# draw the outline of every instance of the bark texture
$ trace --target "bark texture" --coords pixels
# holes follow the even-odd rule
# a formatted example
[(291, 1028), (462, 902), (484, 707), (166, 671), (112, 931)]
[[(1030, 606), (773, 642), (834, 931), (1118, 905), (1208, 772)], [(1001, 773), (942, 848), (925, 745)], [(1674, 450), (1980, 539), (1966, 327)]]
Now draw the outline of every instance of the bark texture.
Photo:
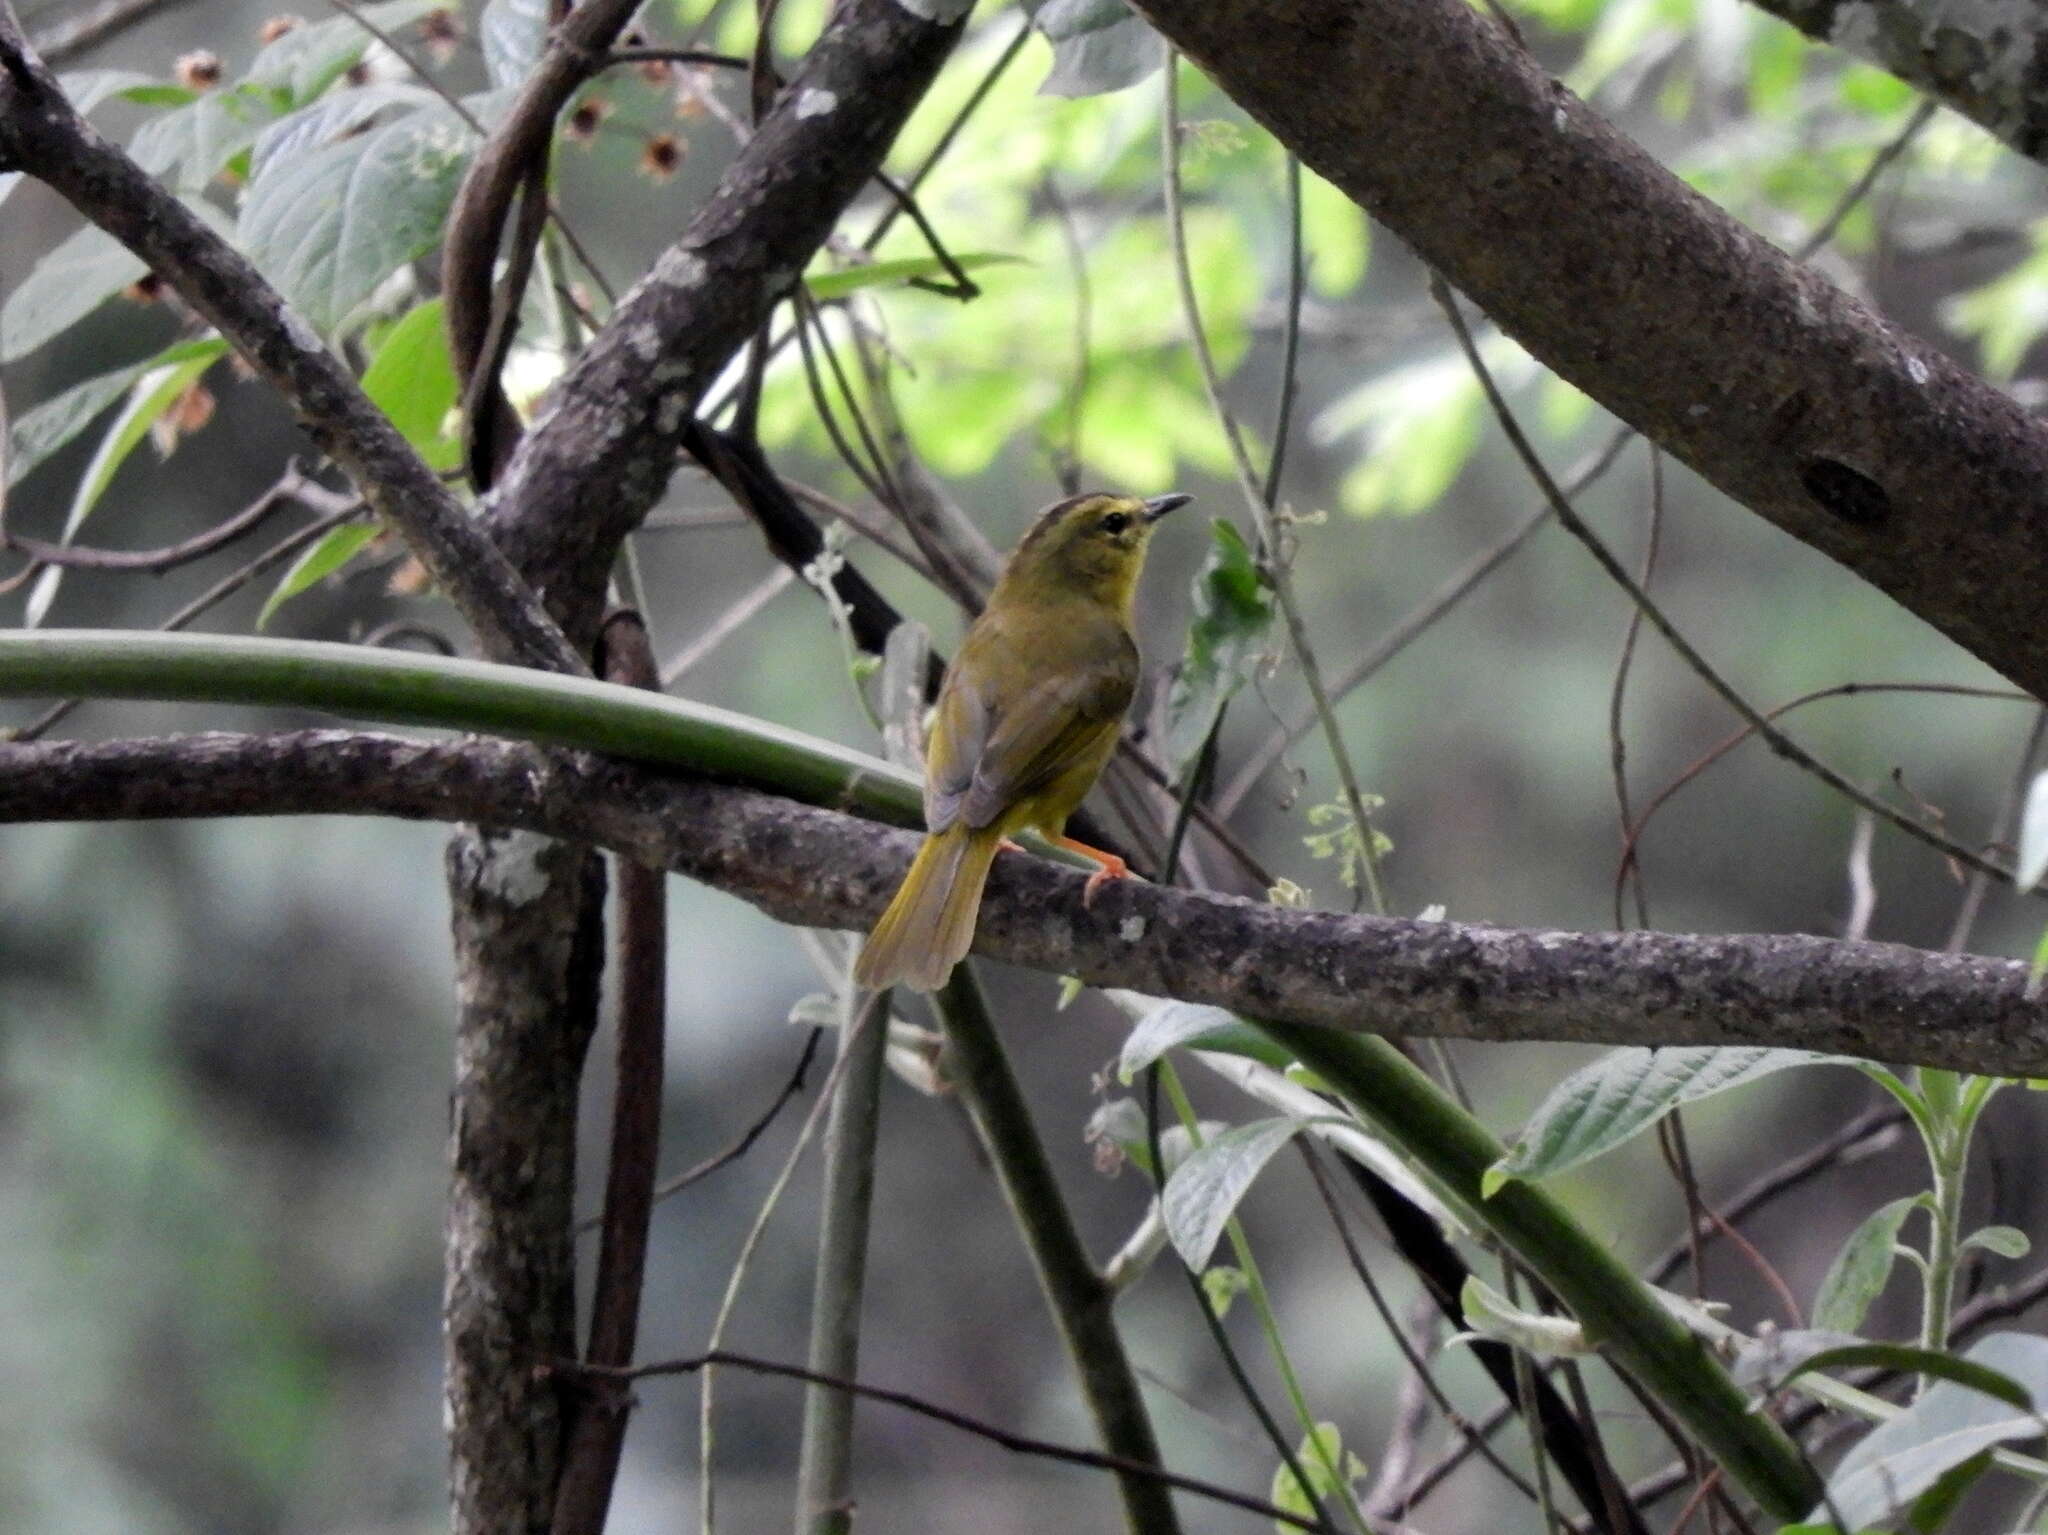
[[(1282, 1020), (1391, 1034), (1641, 1045), (1775, 1045), (2010, 1076), (2048, 1075), (2048, 1005), (2028, 996), (2021, 962), (1807, 936), (1573, 932), (1386, 919), (1287, 909), (1131, 881), (1115, 882), (1084, 908), (1081, 873), (1028, 855), (1000, 856), (990, 880), (975, 951), (1014, 963)], [(881, 912), (916, 848), (916, 835), (748, 789), (504, 742), (421, 743), (383, 735), (330, 731), (269, 736), (213, 735), (107, 743), (0, 744), (0, 821), (364, 812), (420, 819), (464, 819), (588, 841), (697, 879), (750, 901), (779, 920), (812, 926), (864, 928)]]
[(2035, 0), (1986, 0), (1982, 4), (1958, 5), (1948, 0), (1753, 0), (1760, 8), (1786, 21), (1817, 42), (1835, 45), (1901, 78), (1973, 120), (2021, 154), (2039, 159), (2048, 145), (2048, 15)]
[(1542, 361), (1752, 510), (1842, 563), (2031, 692), (2048, 695), (2048, 632), (2034, 619), (2048, 569), (2048, 432), (2008, 397), (1878, 316), (1695, 193), (1548, 75), (1487, 13), (1459, 0), (1136, 0), (1156, 26), (1286, 145), (1404, 239)]

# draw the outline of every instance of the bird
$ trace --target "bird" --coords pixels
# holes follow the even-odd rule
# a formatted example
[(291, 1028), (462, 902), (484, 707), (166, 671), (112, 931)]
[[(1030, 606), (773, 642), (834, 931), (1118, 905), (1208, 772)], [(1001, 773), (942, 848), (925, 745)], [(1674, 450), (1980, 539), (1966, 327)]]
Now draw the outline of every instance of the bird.
[(900, 984), (921, 992), (940, 989), (972, 944), (983, 888), (996, 853), (1028, 827), (1098, 862), (1082, 896), (1090, 904), (1103, 882), (1128, 874), (1124, 860), (1064, 836), (1064, 825), (1108, 762), (1141, 673), (1133, 631), (1133, 600), (1150, 538), (1159, 520), (1193, 498), (1183, 492), (1142, 498), (1092, 491), (1062, 499), (1042, 511), (1009, 557), (980, 616), (971, 625), (941, 684), (925, 759), (925, 839), (888, 908), (870, 933), (853, 970), (856, 984), (870, 990)]

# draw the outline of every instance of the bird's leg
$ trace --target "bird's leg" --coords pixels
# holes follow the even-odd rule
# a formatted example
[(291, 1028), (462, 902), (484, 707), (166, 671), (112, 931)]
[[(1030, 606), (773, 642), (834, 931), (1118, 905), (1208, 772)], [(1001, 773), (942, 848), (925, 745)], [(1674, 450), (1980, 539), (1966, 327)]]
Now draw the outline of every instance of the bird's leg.
[(1018, 853), (1023, 853), (1027, 851), (1021, 844), (1009, 837), (1003, 837), (999, 843), (1000, 850)]
[(1129, 877), (1129, 869), (1125, 859), (1063, 835), (1053, 838), (1059, 845), (1097, 862), (1098, 868), (1089, 877), (1084, 887), (1083, 900), (1084, 907), (1091, 906), (1101, 887), (1109, 881)]

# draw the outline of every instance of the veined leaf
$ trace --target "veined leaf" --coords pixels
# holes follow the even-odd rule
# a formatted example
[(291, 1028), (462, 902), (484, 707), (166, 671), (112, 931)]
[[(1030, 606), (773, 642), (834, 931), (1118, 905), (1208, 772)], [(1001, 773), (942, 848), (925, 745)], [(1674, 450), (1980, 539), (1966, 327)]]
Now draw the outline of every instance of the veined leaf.
[(129, 149), (136, 162), (189, 198), (198, 195), (280, 115), (287, 104), (272, 90), (247, 83), (207, 92), (145, 124), (136, 134)]
[(1168, 1001), (1152, 1009), (1127, 1035), (1118, 1063), (1119, 1078), (1127, 1084), (1141, 1071), (1170, 1050), (1185, 1045), (1246, 1055), (1282, 1071), (1292, 1058), (1225, 1009), (1179, 1001)]
[(282, 605), (343, 567), (376, 537), (380, 529), (375, 521), (346, 523), (331, 530), (302, 554), (282, 577), (259, 613), (255, 627), (261, 631)]
[(1630, 1047), (1614, 1051), (1567, 1078), (1546, 1098), (1507, 1155), (1486, 1173), (1485, 1190), (1490, 1194), (1509, 1178), (1541, 1179), (1593, 1158), (1642, 1132), (1676, 1107), (1787, 1068), (1838, 1062), (1838, 1058), (1812, 1052), (1745, 1047), (1686, 1047), (1657, 1049)]
[(240, 233), (251, 255), (316, 329), (331, 334), (398, 268), (437, 244), (457, 185), (477, 145), (476, 135), (451, 108), (439, 104), (295, 158), (272, 161), (250, 187), (241, 211)]
[(405, 81), (377, 82), (333, 92), (270, 123), (262, 129), (250, 148), (250, 180), (262, 177), (273, 163), (339, 141), (367, 124), (377, 113), (393, 106), (426, 107), (440, 99), (433, 92)]
[(1304, 1127), (1305, 1121), (1282, 1117), (1236, 1126), (1193, 1150), (1168, 1179), (1160, 1202), (1170, 1238), (1186, 1264), (1197, 1272), (1206, 1266), (1221, 1235), (1246, 1190), (1266, 1164)]

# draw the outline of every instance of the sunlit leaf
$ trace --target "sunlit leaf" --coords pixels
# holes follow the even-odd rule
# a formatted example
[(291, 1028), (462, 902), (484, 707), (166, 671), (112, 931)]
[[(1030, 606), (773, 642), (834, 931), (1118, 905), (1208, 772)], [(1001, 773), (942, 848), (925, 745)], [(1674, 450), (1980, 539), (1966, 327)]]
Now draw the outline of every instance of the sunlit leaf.
[[(1356, 1454), (1345, 1450), (1338, 1425), (1324, 1420), (1315, 1424), (1296, 1449), (1295, 1460), (1309, 1485), (1305, 1488), (1289, 1466), (1283, 1463), (1275, 1470), (1268, 1501), (1303, 1520), (1320, 1517), (1319, 1505), (1339, 1493), (1340, 1479), (1345, 1487), (1353, 1487), (1367, 1476), (1369, 1468)], [(1295, 1528), (1275, 1519), (1273, 1527), (1284, 1535), (1291, 1535)]]
[(372, 522), (346, 523), (331, 530), (302, 554), (286, 572), (262, 607), (256, 621), (256, 629), (262, 630), (283, 604), (341, 569), (374, 540), (380, 530), (379, 524)]
[(1127, 1036), (1117, 1064), (1120, 1079), (1128, 1084), (1138, 1073), (1172, 1049), (1184, 1046), (1241, 1055), (1283, 1070), (1291, 1058), (1263, 1035), (1223, 1008), (1172, 1000), (1151, 1010)]
[(461, 442), (451, 425), (451, 415), (459, 401), (459, 384), (448, 348), (441, 300), (435, 299), (416, 306), (397, 322), (382, 340), (362, 378), (362, 388), (434, 470), (454, 469), (461, 461)]
[(1582, 1355), (1591, 1349), (1581, 1325), (1571, 1318), (1544, 1314), (1515, 1306), (1502, 1294), (1475, 1275), (1467, 1275), (1460, 1297), (1461, 1311), (1466, 1327), (1477, 1336), (1502, 1342), (1542, 1359)]

